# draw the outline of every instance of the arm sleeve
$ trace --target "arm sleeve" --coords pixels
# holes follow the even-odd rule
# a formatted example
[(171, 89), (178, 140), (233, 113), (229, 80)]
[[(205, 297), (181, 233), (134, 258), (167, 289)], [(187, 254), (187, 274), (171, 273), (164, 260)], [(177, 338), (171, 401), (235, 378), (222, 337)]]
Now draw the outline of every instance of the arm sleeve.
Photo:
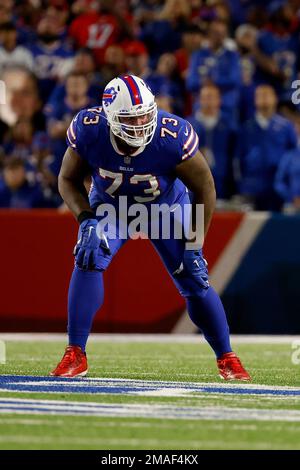
[(180, 158), (180, 162), (188, 159), (193, 157), (197, 152), (199, 148), (199, 140), (198, 136), (193, 127), (188, 121), (183, 121), (182, 125), (179, 132)]
[(83, 144), (82, 133), (82, 129), (80, 124), (82, 120), (82, 111), (80, 111), (72, 120), (66, 134), (66, 139), (67, 145), (77, 152), (80, 156), (83, 156), (84, 154), (85, 145)]

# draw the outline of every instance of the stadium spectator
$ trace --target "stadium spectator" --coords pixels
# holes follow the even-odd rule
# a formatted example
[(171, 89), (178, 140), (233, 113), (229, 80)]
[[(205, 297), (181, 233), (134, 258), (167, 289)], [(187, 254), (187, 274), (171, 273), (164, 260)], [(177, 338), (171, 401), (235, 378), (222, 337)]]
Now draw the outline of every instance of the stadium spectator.
[(140, 77), (146, 82), (156, 96), (161, 95), (165, 95), (169, 94), (164, 90), (166, 82), (165, 78), (152, 71), (149, 65), (149, 58), (147, 50), (143, 43), (139, 41), (131, 41), (125, 46), (125, 50), (126, 58), (125, 57), (127, 72)]
[[(80, 74), (85, 75), (89, 82), (88, 96), (97, 103), (104, 89), (103, 78), (96, 70), (96, 66), (92, 52), (88, 48), (83, 48), (78, 50), (75, 55), (72, 70), (71, 72), (74, 72)], [(50, 116), (55, 108), (65, 99), (66, 92), (65, 87), (65, 82), (56, 85), (44, 109), (45, 116)]]
[[(261, 196), (258, 187), (270, 184), (280, 160), (280, 151), (286, 155), (293, 140), (291, 125), (275, 113), (269, 119), (256, 107), (255, 90), (261, 84), (272, 85), (276, 92), (281, 114), (291, 120), (295, 111), (291, 106), (291, 83), (300, 69), (299, 36), (300, 0), (245, 0), (241, 2), (237, 0), (113, 0), (49, 0), (29, 1), (0, 0), (0, 79), (5, 81), (7, 103), (0, 106), (0, 151), (7, 155), (32, 159), (32, 134), (34, 142), (37, 132), (45, 132), (47, 119), (51, 147), (44, 161), (58, 168), (65, 145), (64, 131), (68, 122), (77, 110), (80, 100), (69, 108), (65, 82), (70, 73), (85, 75), (88, 83), (87, 105), (99, 105), (104, 86), (112, 77), (128, 72), (143, 78), (157, 97), (157, 103), (163, 109), (185, 116), (191, 115), (207, 157), (214, 155), (215, 165), (212, 169), (216, 179), (218, 197), (229, 197), (232, 191), (232, 183), (224, 183), (227, 190), (223, 191), (219, 178), (225, 172), (221, 163), (227, 159), (219, 156), (220, 126), (225, 140), (234, 132), (234, 119), (242, 124), (241, 137), (253, 134), (254, 138), (246, 137), (240, 150), (242, 170), (239, 186), (244, 195), (249, 193), (255, 207), (280, 207), (279, 195), (275, 192), (267, 197)], [(212, 85), (216, 85), (221, 93), (221, 107), (216, 124), (209, 128), (209, 105), (205, 104), (206, 95), (211, 96), (213, 108), (218, 101), (216, 89)], [(267, 169), (273, 143), (277, 138), (279, 143), (274, 151), (272, 168)], [(31, 174), (39, 174), (38, 165), (32, 165)], [(79, 89), (85, 88), (82, 84), (86, 80), (79, 78)], [(54, 137), (55, 131), (60, 128), (60, 137)], [(223, 154), (228, 154), (226, 143)], [(270, 202), (262, 203), (270, 197)]]
[(44, 132), (37, 132), (34, 136), (32, 144), (32, 154), (28, 160), (28, 173), (32, 171), (32, 178), (35, 178), (41, 186), (44, 194), (47, 198), (48, 206), (57, 207), (61, 205), (62, 201), (58, 191), (57, 177), (60, 169), (60, 167), (52, 152), (52, 147), (50, 137)]
[(174, 107), (174, 105), (172, 97), (168, 95), (161, 95), (156, 98), (156, 100), (157, 106), (161, 109), (170, 113), (173, 113), (174, 111), (173, 105)]
[(179, 48), (181, 44), (181, 34), (190, 22), (191, 10), (189, 3), (184, 0), (166, 0), (166, 1), (160, 12), (157, 14), (155, 19), (146, 23), (143, 28), (139, 37), (141, 41), (143, 41), (148, 49), (151, 60), (151, 66), (155, 67), (157, 60), (162, 53), (169, 52), (173, 52)]
[(259, 76), (260, 82), (266, 82), (272, 85), (282, 99), (289, 99), (291, 95), (291, 83), (296, 78), (297, 72), (297, 57), (299, 49), (299, 18), (293, 16), (293, 11), (288, 2), (273, 2), (270, 7), (271, 12), (268, 24), (261, 33), (258, 40), (258, 47), (268, 60), (265, 60), (265, 67), (262, 62)]
[(204, 31), (200, 29), (197, 25), (188, 25), (183, 31), (181, 41), (181, 47), (175, 51), (175, 57), (177, 61), (177, 65), (181, 78), (185, 80), (188, 72), (189, 62), (191, 55), (196, 51), (201, 48), (205, 37)]
[(155, 20), (158, 16), (165, 1), (166, 0), (135, 0), (134, 15), (135, 22), (139, 24), (141, 28), (147, 23)]
[(268, 85), (261, 85), (256, 88), (255, 97), (256, 114), (254, 118), (244, 123), (240, 130), (239, 137), (238, 156), (241, 172), (240, 191), (248, 200), (252, 202), (256, 210), (272, 210), (277, 211), (281, 209), (282, 205), (282, 200), (274, 190), (274, 179), (283, 154), (288, 151), (296, 148), (297, 144), (297, 137), (292, 123), (276, 113), (277, 99), (274, 89)]
[(9, 159), (5, 162), (3, 172), (3, 177), (0, 181), (0, 207), (24, 209), (44, 207), (47, 205), (40, 185), (34, 181), (29, 183), (26, 173), (24, 160), (17, 156)]
[(6, 23), (0, 24), (0, 74), (6, 66), (16, 66), (20, 65), (32, 70), (33, 66), (33, 58), (31, 53), (24, 47), (20, 45), (17, 45), (17, 31), (15, 26), (11, 21)]
[(220, 90), (214, 85), (206, 85), (201, 88), (199, 99), (200, 108), (195, 114), (195, 116), (188, 119), (193, 126), (199, 137), (199, 147), (206, 158), (213, 174), (216, 187), (217, 199), (227, 199), (234, 193), (233, 172), (233, 158), (235, 154), (235, 149), (237, 133), (236, 127), (221, 114), (221, 97)]
[(186, 83), (187, 89), (195, 94), (195, 99), (201, 87), (209, 83), (213, 83), (219, 87), (222, 97), (222, 111), (230, 117), (235, 116), (239, 98), (239, 91), (241, 83), (241, 75), (240, 60), (238, 52), (232, 49), (232, 43), (226, 43), (226, 39), (228, 35), (228, 29), (227, 24), (220, 20), (215, 20), (210, 23), (207, 45), (192, 54)]
[(149, 58), (147, 49), (144, 44), (140, 41), (130, 41), (124, 46), (126, 64), (127, 72), (139, 76), (143, 77), (143, 80), (150, 73), (149, 62)]
[(257, 63), (256, 59), (257, 55), (256, 53), (257, 49), (257, 36), (258, 32), (256, 28), (249, 24), (243, 24), (236, 29), (235, 36), (236, 41), (240, 55), (241, 71), (242, 82), (240, 89), (239, 118), (241, 122), (243, 122), (253, 117), (255, 113), (254, 97), (256, 85), (257, 85), (255, 77)]
[(32, 121), (30, 119), (23, 117), (25, 118), (19, 118), (17, 122), (10, 128), (3, 142), (3, 147), (4, 153), (8, 156), (13, 155), (17, 155), (25, 160), (30, 155), (31, 151), (31, 146), (33, 135), (34, 130)]
[(12, 21), (13, 17), (13, 11), (14, 1), (12, 0), (1, 0), (0, 5), (0, 24), (4, 24)]
[[(125, 63), (125, 55), (124, 50), (121, 46), (117, 45), (112, 45), (107, 47), (104, 56), (104, 64), (101, 69), (101, 89), (100, 91), (104, 89), (105, 85), (112, 79), (117, 76), (124, 74), (126, 72)], [(97, 97), (101, 96), (100, 92)]]
[(31, 120), (35, 130), (43, 130), (45, 127), (45, 118), (41, 111), (41, 102), (38, 91), (37, 81), (35, 75), (26, 69), (19, 67), (8, 67), (3, 73), (1, 77), (5, 84), (6, 88), (6, 104), (0, 107), (0, 117), (8, 126), (15, 124), (18, 120), (22, 118)]
[(88, 95), (89, 84), (88, 79), (85, 75), (73, 72), (67, 77), (65, 85), (66, 93), (64, 100), (55, 106), (55, 107), (48, 117), (47, 124), (47, 128), (52, 141), (52, 146), (54, 154), (58, 164), (61, 162), (66, 146), (65, 142), (67, 130), (74, 115), (82, 109), (95, 105)]
[(275, 188), (277, 192), (282, 198), (287, 205), (291, 205), (298, 213), (300, 210), (300, 115), (297, 115), (295, 126), (296, 127), (298, 139), (298, 144), (296, 148), (287, 152), (282, 156), (276, 176), (275, 181)]
[(177, 66), (177, 62), (174, 54), (169, 53), (165, 53), (160, 56), (157, 66), (156, 71), (157, 75), (161, 80), (161, 86), (159, 91), (159, 95), (167, 96), (171, 98), (172, 108), (175, 113), (182, 115), (184, 106), (183, 100), (184, 94), (184, 83), (179, 76)]
[(50, 0), (46, 10), (47, 15), (51, 18), (52, 17), (58, 24), (58, 31), (59, 37), (63, 40), (67, 38), (67, 29), (66, 25), (69, 17), (69, 6), (67, 0)]
[(63, 80), (72, 68), (74, 53), (60, 38), (60, 24), (57, 18), (47, 13), (42, 16), (37, 26), (38, 41), (31, 46), (31, 51), (34, 58), (34, 71), (39, 81), (39, 88), (41, 97), (44, 102), (48, 99), (58, 80)]
[[(181, 47), (174, 53), (177, 63), (177, 69), (184, 84), (188, 73), (189, 64), (191, 56), (194, 52), (200, 49), (205, 39), (205, 34), (203, 29), (196, 25), (191, 24), (184, 29), (182, 33)], [(183, 95), (183, 99), (184, 105), (183, 114), (186, 116), (192, 113), (192, 94), (186, 90), (184, 85)]]
[(104, 61), (104, 54), (108, 46), (119, 43), (122, 39), (131, 38), (132, 36), (130, 25), (132, 20), (128, 13), (124, 16), (118, 12), (117, 8), (114, 3), (107, 0), (103, 0), (100, 2), (85, 1), (84, 11), (74, 19), (70, 26), (69, 34), (77, 47), (88, 47), (93, 51), (98, 65), (102, 65)]

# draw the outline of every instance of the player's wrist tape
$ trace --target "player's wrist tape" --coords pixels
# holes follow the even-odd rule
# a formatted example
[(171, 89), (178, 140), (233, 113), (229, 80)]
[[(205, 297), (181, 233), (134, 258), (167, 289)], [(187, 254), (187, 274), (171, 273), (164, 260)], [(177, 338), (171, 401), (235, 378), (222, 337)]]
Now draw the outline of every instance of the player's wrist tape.
[(80, 225), (83, 221), (84, 221), (88, 219), (93, 219), (95, 218), (95, 214), (91, 211), (83, 211), (78, 215), (77, 220)]

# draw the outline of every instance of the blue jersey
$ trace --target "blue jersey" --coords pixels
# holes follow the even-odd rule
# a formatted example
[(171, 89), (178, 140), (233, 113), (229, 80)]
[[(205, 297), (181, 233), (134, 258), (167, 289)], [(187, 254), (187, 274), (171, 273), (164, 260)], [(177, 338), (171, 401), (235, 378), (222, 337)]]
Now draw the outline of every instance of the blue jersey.
[(188, 90), (194, 93), (198, 93), (204, 83), (208, 80), (212, 81), (220, 89), (222, 96), (222, 110), (230, 116), (238, 104), (239, 98), (239, 88), (242, 84), (241, 75), (240, 55), (235, 51), (223, 47), (217, 54), (207, 47), (203, 47), (192, 54), (187, 77), (186, 84)]
[(270, 120), (267, 128), (262, 128), (255, 118), (244, 123), (240, 130), (238, 148), (238, 157), (240, 164), (241, 173), (240, 190), (241, 194), (257, 195), (270, 192), (273, 192), (274, 179), (283, 154), (288, 151), (296, 148), (297, 144), (297, 139), (295, 130), (292, 124), (286, 119), (279, 115), (275, 114)]
[(233, 184), (233, 157), (235, 153), (237, 130), (233, 123), (228, 121), (225, 116), (220, 116), (215, 125), (211, 128), (207, 128), (198, 113), (193, 117), (189, 119), (199, 137), (199, 143), (200, 149), (205, 156), (212, 172), (216, 188), (217, 198), (224, 199), (229, 198), (234, 191)]
[(66, 74), (71, 70), (74, 54), (72, 50), (60, 42), (56, 47), (47, 47), (41, 43), (37, 43), (32, 46), (30, 50), (34, 58), (34, 72), (39, 81), (39, 88), (42, 100), (47, 101), (57, 82), (58, 77), (67, 75)]
[(186, 186), (176, 177), (175, 169), (178, 164), (194, 156), (198, 149), (198, 137), (190, 123), (179, 117), (161, 110), (158, 111), (158, 122), (153, 139), (144, 149), (138, 149), (134, 156), (127, 156), (119, 152), (107, 121), (101, 108), (92, 108), (79, 112), (72, 121), (67, 132), (67, 144), (79, 154), (88, 164), (92, 172), (92, 189), (90, 193), (90, 205), (94, 208), (103, 202), (107, 203), (118, 204), (118, 196), (128, 196), (128, 204), (139, 203), (149, 204), (154, 203), (166, 203), (170, 205), (180, 201), (186, 192)]
[[(262, 52), (273, 59), (277, 65), (280, 71), (284, 72), (285, 77), (286, 77), (284, 82), (278, 80), (274, 82), (274, 86), (282, 98), (290, 99), (292, 93), (291, 84), (297, 77), (297, 58), (299, 46), (298, 34), (287, 34), (280, 36), (270, 31), (264, 31), (259, 34), (258, 45)], [(263, 82), (269, 82), (271, 77), (259, 68), (257, 71), (257, 80)]]

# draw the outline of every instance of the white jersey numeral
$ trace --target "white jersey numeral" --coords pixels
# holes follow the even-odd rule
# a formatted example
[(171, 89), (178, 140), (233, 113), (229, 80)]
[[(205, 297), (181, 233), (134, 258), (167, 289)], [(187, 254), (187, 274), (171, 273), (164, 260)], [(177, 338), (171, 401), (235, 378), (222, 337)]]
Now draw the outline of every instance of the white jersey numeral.
[(141, 203), (145, 202), (149, 202), (153, 200), (160, 195), (159, 183), (156, 176), (149, 174), (145, 174), (147, 175), (133, 175), (130, 179), (130, 183), (133, 184), (137, 184), (140, 182), (149, 182), (150, 186), (149, 188), (144, 189), (144, 193), (146, 194), (150, 194), (153, 196), (135, 196), (134, 198), (137, 202)]
[(99, 173), (101, 177), (105, 179), (109, 178), (113, 180), (111, 184), (106, 190), (107, 193), (114, 198), (115, 196), (114, 194), (121, 185), (123, 181), (123, 174), (121, 173), (110, 172), (110, 171), (100, 168), (99, 169)]
[(87, 42), (88, 47), (92, 49), (97, 48), (102, 48), (106, 45), (107, 41), (111, 34), (113, 30), (113, 26), (110, 24), (93, 24), (89, 26), (88, 31), (89, 36), (88, 37), (88, 44)]
[[(137, 174), (130, 177), (130, 184), (138, 184), (142, 182), (148, 182), (150, 187), (145, 189), (144, 190), (145, 196), (134, 196), (134, 200), (140, 203), (153, 201), (157, 197), (160, 195), (159, 183), (157, 177), (151, 174), (141, 175)], [(123, 181), (123, 173), (117, 173), (113, 172), (100, 168), (99, 169), (99, 173), (101, 177), (105, 179), (108, 178), (112, 180), (112, 182), (105, 191), (107, 193), (112, 197), (115, 198), (115, 193), (121, 185)]]
[[(167, 134), (172, 136), (173, 138), (177, 138), (178, 136), (178, 132), (174, 131), (174, 132), (169, 129), (165, 127), (161, 127), (161, 137), (166, 137)], [(169, 123), (175, 127), (179, 126), (178, 125), (178, 121), (176, 119), (167, 117), (163, 117), (162, 119), (162, 123), (163, 125), (167, 125)]]

